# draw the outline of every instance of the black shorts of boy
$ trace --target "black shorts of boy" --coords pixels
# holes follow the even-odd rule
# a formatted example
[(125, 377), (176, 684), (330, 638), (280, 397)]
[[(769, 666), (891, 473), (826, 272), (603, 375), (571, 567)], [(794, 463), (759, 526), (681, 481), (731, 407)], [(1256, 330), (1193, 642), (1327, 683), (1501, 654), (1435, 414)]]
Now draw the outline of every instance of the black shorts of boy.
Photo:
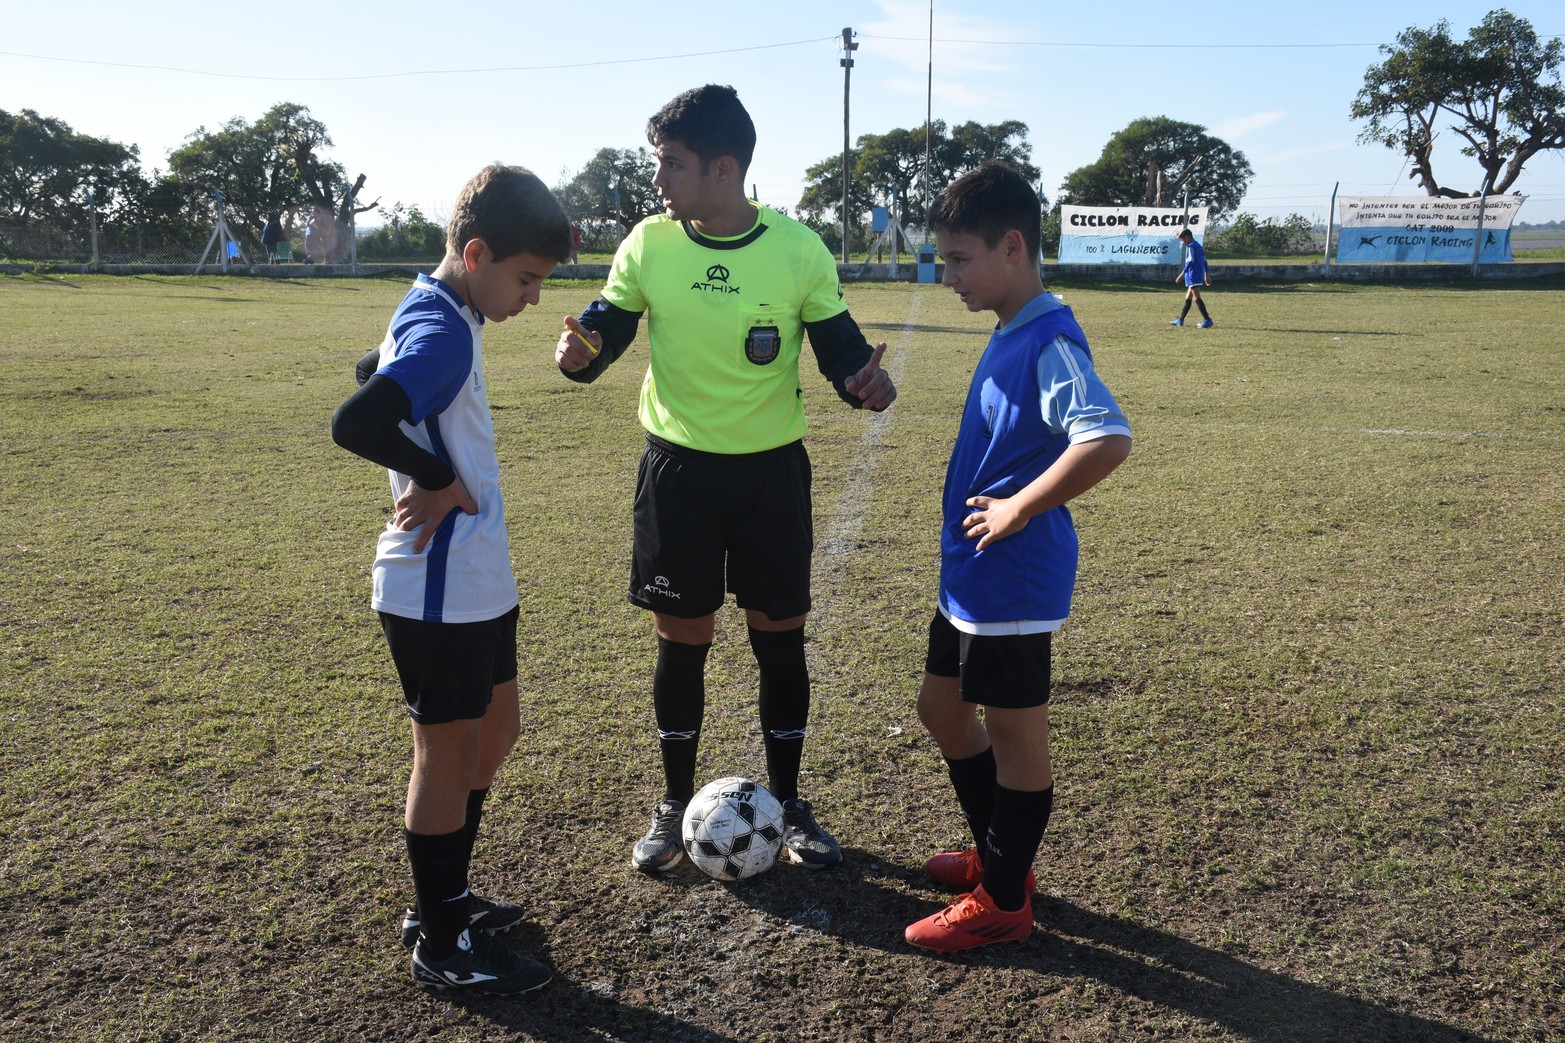
[(781, 621), (808, 613), (810, 606), (810, 570), (813, 547), (810, 462), (801, 441), (755, 454), (725, 455), (690, 450), (649, 436), (638, 470), (634, 510), (634, 544), (628, 599), (639, 607), (681, 618), (699, 618), (716, 612), (731, 591), (739, 606)]
[(961, 701), (992, 707), (1021, 709), (1047, 705), (1050, 700), (1052, 632), (1008, 635), (976, 635), (959, 630), (938, 610), (930, 625), (925, 672), (935, 676), (960, 678)]
[(517, 648), (519, 606), (498, 618), (474, 623), (427, 622), (380, 612), (380, 620), (401, 682), (409, 716), (419, 724), (431, 725), (485, 717), (494, 687), (517, 677)]

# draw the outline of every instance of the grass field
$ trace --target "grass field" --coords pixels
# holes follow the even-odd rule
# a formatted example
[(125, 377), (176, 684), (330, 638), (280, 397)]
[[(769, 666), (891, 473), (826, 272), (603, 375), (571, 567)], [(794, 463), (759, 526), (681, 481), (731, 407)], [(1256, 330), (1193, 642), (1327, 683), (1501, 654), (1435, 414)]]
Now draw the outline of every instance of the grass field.
[[(1056, 812), (1038, 860), (1037, 930), (1026, 945), (936, 959), (904, 947), (900, 930), (944, 901), (921, 863), (963, 833), (939, 760), (912, 710), (936, 575), (937, 494), (963, 394), (988, 324), (937, 286), (849, 285), (849, 301), (872, 340), (885, 339), (900, 401), (879, 420), (845, 409), (806, 365), (819, 546), (810, 645), (816, 692), (804, 787), (848, 858), (827, 874), (783, 866), (746, 885), (718, 885), (687, 869), (649, 880), (627, 865), (660, 784), (649, 706), (650, 623), (623, 600), (644, 341), (591, 388), (567, 383), (551, 364), (560, 315), (583, 308), (596, 286), (551, 284), (540, 309), (487, 331), (486, 351), (523, 612), (523, 738), (490, 803), (473, 883), (532, 910), (516, 941), (551, 961), (557, 981), (524, 1000), (440, 1000), (414, 988), (394, 928), (409, 890), (399, 825), (409, 743), (390, 664), (368, 605), (368, 564), (390, 503), (384, 473), (331, 445), (327, 419), (352, 388), (352, 362), (381, 336), (404, 281), (36, 276), (0, 278), (0, 448), (6, 493), (0, 519), (0, 880), (12, 926), (0, 958), (0, 1039), (45, 1040), (1253, 1040), (1565, 1040), (1565, 615), (1565, 283), (1396, 287), (1322, 283), (1211, 289), (1215, 330), (1170, 329), (1177, 289), (1062, 286), (1137, 433), (1131, 461), (1074, 507), (1084, 546), (1076, 612), (1055, 646)], [(700, 775), (762, 775), (749, 654), (730, 608), (712, 655)]]

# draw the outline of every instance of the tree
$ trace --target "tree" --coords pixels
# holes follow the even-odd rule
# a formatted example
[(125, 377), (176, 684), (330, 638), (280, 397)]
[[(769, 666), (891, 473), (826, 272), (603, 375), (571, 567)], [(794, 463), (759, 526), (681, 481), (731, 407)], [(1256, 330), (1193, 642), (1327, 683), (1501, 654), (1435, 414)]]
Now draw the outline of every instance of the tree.
[[(325, 126), (310, 115), (306, 107), (292, 103), (277, 104), (253, 125), (236, 116), (215, 133), (199, 127), (169, 156), (170, 173), (194, 195), (209, 198), (214, 190), (222, 192), (224, 203), (240, 215), (244, 225), (259, 231), (271, 210), (284, 215), (286, 231), (291, 235), (300, 213), (322, 207), (346, 227), (352, 215), (375, 209), (379, 200), (362, 202), (359, 193), (368, 177), (361, 173), (349, 187), (342, 165), (322, 159), (322, 152), (333, 144)], [(329, 260), (341, 259), (345, 241), (329, 252)]]
[[(855, 143), (849, 179), (849, 207), (851, 214), (866, 215), (874, 206), (890, 206), (895, 197), (902, 222), (920, 228), (925, 222), (925, 173), (931, 196), (957, 177), (993, 157), (1012, 165), (1029, 181), (1037, 181), (1040, 171), (1030, 163), (1031, 147), (1027, 140), (1028, 126), (1020, 121), (1010, 120), (988, 126), (969, 121), (948, 132), (944, 121), (935, 121), (928, 126), (929, 161), (926, 173), (926, 134), (923, 126), (860, 136)], [(806, 188), (798, 204), (799, 218), (827, 237), (835, 227), (836, 242), (827, 245), (839, 247), (842, 222), (841, 153), (810, 166), (805, 172)]]
[(385, 223), (376, 231), (361, 237), (359, 244), (359, 257), (370, 260), (399, 260), (412, 259), (437, 260), (444, 255), (446, 229), (423, 215), (417, 206), (405, 206), (399, 202), (388, 208), (382, 207), (379, 212)]
[(93, 205), (103, 212), (122, 208), (145, 191), (136, 147), (77, 133), (64, 121), (42, 116), (26, 108), (15, 115), (0, 109), (0, 215), (17, 222), (42, 219), (71, 227), (86, 222), (89, 191)]
[(1237, 208), (1254, 173), (1245, 155), (1207, 132), (1203, 126), (1160, 117), (1137, 119), (1111, 137), (1096, 162), (1068, 174), (1061, 188), (1059, 203), (1095, 206), (1167, 206), (1187, 192), (1191, 200), (1209, 207), (1213, 220)]
[(602, 148), (584, 168), (567, 182), (555, 189), (564, 209), (578, 224), (613, 223), (618, 225), (618, 235), (623, 236), (643, 218), (663, 212), (661, 198), (652, 183), (656, 170), (656, 160), (645, 147), (632, 150)]
[[(1529, 22), (1502, 10), (1491, 11), (1462, 44), (1453, 39), (1446, 19), (1427, 30), (1411, 27), (1398, 35), (1396, 44), (1379, 48), (1386, 60), (1366, 70), (1364, 85), (1351, 105), (1352, 118), (1369, 121), (1358, 140), (1381, 143), (1408, 156), (1412, 164), (1410, 175), (1430, 196), (1456, 197), (1481, 194), (1485, 182), (1493, 192), (1507, 192), (1519, 177), (1526, 162), (1541, 151), (1565, 149), (1565, 89), (1559, 80), (1565, 45), (1558, 37), (1542, 45)], [(1465, 142), (1460, 153), (1477, 159), (1484, 176), (1476, 191), (1468, 192), (1442, 185), (1434, 172), (1432, 154), (1440, 123), (1453, 117), (1449, 128)]]

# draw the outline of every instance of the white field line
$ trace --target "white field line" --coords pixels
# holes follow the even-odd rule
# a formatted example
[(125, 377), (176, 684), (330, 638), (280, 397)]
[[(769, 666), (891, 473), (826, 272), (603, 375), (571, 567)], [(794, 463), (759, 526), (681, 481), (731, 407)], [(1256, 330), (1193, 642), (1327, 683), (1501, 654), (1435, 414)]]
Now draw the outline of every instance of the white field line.
[[(878, 450), (894, 415), (895, 405), (890, 410), (868, 414), (859, 450), (842, 482), (835, 512), (823, 538), (817, 541), (814, 567), (818, 569), (830, 558), (849, 555), (854, 551), (863, 522), (865, 506), (878, 461)], [(896, 343), (887, 347), (891, 355), (889, 365), (883, 356), (882, 362), (895, 384), (900, 385), (921, 299), (921, 292), (914, 292), (901, 335)]]
[[(1246, 431), (1353, 436), (1447, 439), (1485, 439), (1565, 443), (1565, 434), (1431, 430), (1392, 428), (1362, 428), (1260, 423), (1203, 423), (1199, 421), (1157, 418), (1141, 421), (1145, 428), (1169, 427), (1217, 431)], [(1137, 429), (1137, 418), (1131, 417), (1132, 430)]]

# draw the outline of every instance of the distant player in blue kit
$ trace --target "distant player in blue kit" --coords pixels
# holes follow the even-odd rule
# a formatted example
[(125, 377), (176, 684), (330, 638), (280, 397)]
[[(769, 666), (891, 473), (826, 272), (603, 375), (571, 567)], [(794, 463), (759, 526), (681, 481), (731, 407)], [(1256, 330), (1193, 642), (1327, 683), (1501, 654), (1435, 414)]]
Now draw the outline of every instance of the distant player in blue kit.
[(1174, 281), (1186, 285), (1184, 306), (1179, 317), (1169, 323), (1177, 328), (1182, 326), (1193, 302), (1204, 317), (1197, 327), (1204, 329), (1213, 327), (1213, 322), (1201, 297), (1200, 286), (1210, 285), (1210, 275), (1204, 249), (1195, 239), (1189, 228), (1184, 228), (1177, 237), (1183, 245), (1183, 268)]
[(492, 781), (520, 734), (517, 670), (518, 589), (512, 569), (493, 427), (485, 388), (481, 338), (485, 324), (503, 321), (538, 301), (542, 281), (571, 254), (571, 236), (565, 213), (542, 181), (522, 168), (494, 164), (462, 188), (448, 225), (445, 256), (431, 276), (419, 275), (399, 306), (381, 344), (358, 361), (359, 389), (334, 414), (331, 432), (337, 444), (389, 470), (395, 514), (379, 538), (373, 573), (373, 600), (399, 676), (412, 725), (413, 763), (403, 825), (417, 903), (403, 918), (403, 944), (412, 949), (412, 977), (427, 987), (498, 993), (530, 992), (551, 980), (549, 969), (490, 940), (523, 919), (520, 907), (471, 894), (467, 876), (483, 807)]
[(1132, 446), (1128, 423), (1095, 371), (1085, 336), (1068, 308), (1044, 289), (1037, 261), (1041, 217), (1038, 197), (1024, 177), (994, 160), (958, 178), (936, 199), (930, 219), (945, 266), (943, 279), (972, 311), (994, 311), (998, 321), (974, 373), (945, 478), (938, 606), (929, 630), (925, 675), (918, 698), (918, 713), (940, 750), (976, 846), (931, 857), (925, 868), (938, 882), (964, 892), (946, 908), (905, 928), (911, 945), (938, 952), (954, 952), (994, 942), (1022, 942), (1032, 930), (1033, 863), (1051, 814), (1053, 794), (1048, 715), (1051, 677), (1051, 635), (1068, 616), (1077, 571), (1078, 541), (1067, 502), (1094, 486), (1126, 459)]

